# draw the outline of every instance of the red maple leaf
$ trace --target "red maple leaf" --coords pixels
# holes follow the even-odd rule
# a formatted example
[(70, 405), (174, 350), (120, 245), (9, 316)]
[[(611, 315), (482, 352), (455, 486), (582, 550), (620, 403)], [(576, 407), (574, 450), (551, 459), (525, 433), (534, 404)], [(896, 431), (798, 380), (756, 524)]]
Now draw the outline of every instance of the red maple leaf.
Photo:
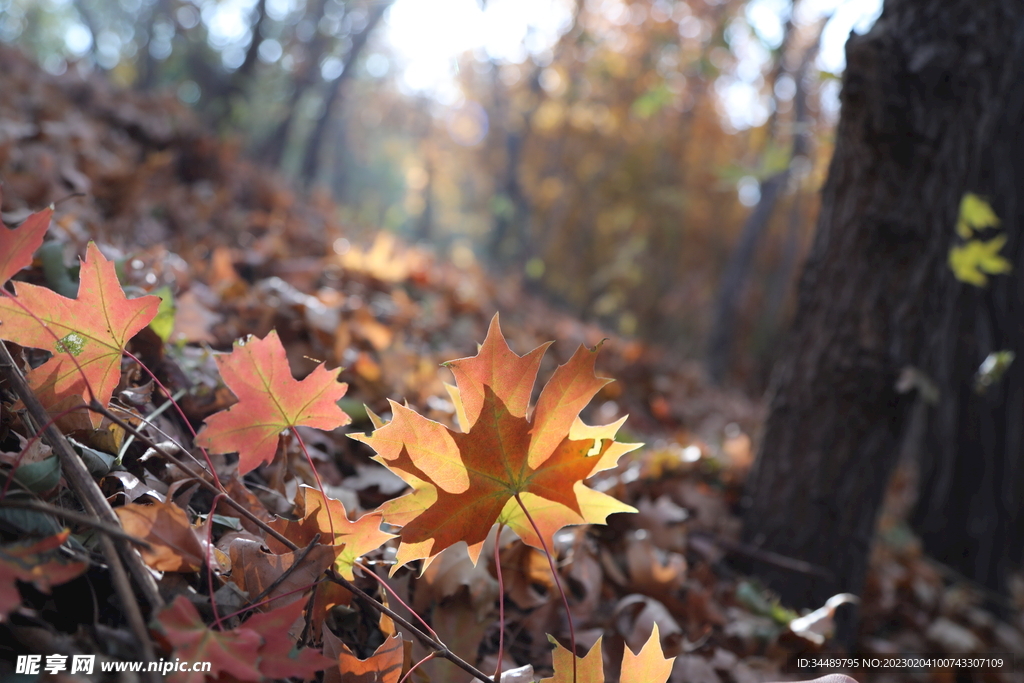
[(49, 226), (53, 211), (51, 207), (30, 215), (17, 229), (8, 229), (0, 220), (0, 286), (7, 282), (13, 275), (23, 268), (31, 264), (35, 252), (42, 243)]
[[(24, 283), (15, 284), (17, 303), (9, 297), (0, 298), (0, 338), (26, 346), (49, 350), (54, 356), (28, 374), (28, 378), (40, 401), (51, 410), (69, 407), (89, 395), (87, 386), (92, 388), (97, 401), (106, 406), (121, 377), (120, 362), (126, 343), (154, 318), (160, 299), (151, 295), (128, 300), (117, 279), (114, 263), (105, 259), (94, 243), (90, 243), (81, 266), (78, 299), (68, 299), (46, 288)], [(91, 418), (94, 427), (100, 426), (103, 416), (94, 413)]]
[(200, 683), (206, 676), (212, 679), (226, 673), (242, 681), (259, 681), (263, 678), (310, 678), (314, 673), (332, 665), (333, 661), (312, 649), (299, 649), (289, 633), (289, 629), (301, 615), (304, 605), (303, 601), (294, 602), (274, 610), (255, 615), (236, 628), (229, 630), (214, 630), (204, 623), (194, 605), (183, 595), (159, 613), (153, 626), (173, 649), (173, 657), (192, 662), (211, 662), (210, 672), (176, 672), (167, 678), (174, 683)]
[(300, 426), (331, 430), (349, 423), (351, 418), (335, 403), (346, 393), (347, 384), (336, 382), (340, 369), (328, 371), (322, 363), (301, 382), (292, 376), (285, 351), (276, 332), (272, 330), (263, 340), (253, 337), (237, 344), (231, 353), (216, 358), (225, 383), (238, 399), (238, 403), (209, 417), (195, 442), (218, 453), (238, 452), (239, 456), (239, 474), (243, 475), (272, 460), (276, 452), (282, 430)]

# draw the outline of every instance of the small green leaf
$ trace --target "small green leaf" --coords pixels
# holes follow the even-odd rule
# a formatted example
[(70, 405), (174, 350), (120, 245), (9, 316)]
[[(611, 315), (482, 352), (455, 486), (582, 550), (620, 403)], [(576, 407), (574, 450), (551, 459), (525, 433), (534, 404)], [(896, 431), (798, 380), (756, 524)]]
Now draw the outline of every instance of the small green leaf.
[(58, 457), (54, 455), (38, 462), (23, 464), (16, 469), (13, 474), (14, 479), (25, 488), (34, 493), (41, 493), (53, 489), (59, 482), (61, 474), (61, 467)]
[(87, 446), (72, 438), (68, 438), (68, 440), (79, 454), (90, 473), (95, 477), (100, 477), (108, 473), (112, 468), (117, 458), (113, 455)]
[(160, 302), (156, 316), (150, 323), (149, 327), (165, 342), (169, 340), (174, 328), (176, 308), (172, 291), (169, 286), (163, 286), (149, 293), (160, 298)]

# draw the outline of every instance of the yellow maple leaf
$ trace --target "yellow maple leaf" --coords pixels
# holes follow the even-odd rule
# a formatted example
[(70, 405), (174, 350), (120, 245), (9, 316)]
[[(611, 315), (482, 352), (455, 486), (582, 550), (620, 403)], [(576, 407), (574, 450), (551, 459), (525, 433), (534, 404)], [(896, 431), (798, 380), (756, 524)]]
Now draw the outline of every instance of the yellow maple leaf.
[(984, 287), (987, 283), (986, 274), (992, 275), (1008, 273), (1013, 269), (1011, 263), (998, 253), (1008, 240), (1004, 234), (987, 241), (972, 240), (962, 245), (953, 246), (950, 250), (948, 258), (948, 263), (956, 278), (960, 281), (980, 287)]
[(975, 231), (979, 231), (986, 228), (999, 226), (1000, 221), (989, 203), (978, 195), (969, 192), (964, 194), (960, 204), (958, 221), (956, 227), (957, 234), (964, 239), (969, 239)]

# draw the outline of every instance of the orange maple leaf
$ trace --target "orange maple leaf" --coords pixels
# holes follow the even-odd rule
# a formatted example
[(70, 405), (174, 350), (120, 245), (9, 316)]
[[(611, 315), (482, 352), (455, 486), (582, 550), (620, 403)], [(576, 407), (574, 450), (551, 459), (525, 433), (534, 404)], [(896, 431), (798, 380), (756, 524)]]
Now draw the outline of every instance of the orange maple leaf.
[[(335, 562), (335, 567), (346, 579), (353, 580), (353, 565), (359, 557), (379, 547), (395, 535), (380, 531), (382, 513), (367, 513), (354, 522), (349, 520), (343, 503), (338, 500), (324, 497), (319, 490), (303, 485), (296, 499), (296, 514), (301, 518), (296, 521), (278, 519), (271, 523), (276, 530), (300, 547), (308, 546), (317, 533), (321, 534), (320, 543), (326, 545), (344, 545)], [(268, 535), (267, 544), (271, 551), (277, 553), (289, 552), (288, 547)], [(330, 538), (332, 527), (334, 535), (333, 542)]]
[(52, 207), (32, 214), (16, 229), (8, 229), (0, 220), (0, 286), (7, 282), (13, 275), (23, 268), (31, 264), (35, 252), (41, 245), (48, 229), (53, 212)]
[(596, 352), (581, 346), (569, 361), (557, 369), (541, 393), (531, 420), (527, 418), (530, 394), (546, 344), (521, 358), (508, 348), (495, 315), (478, 355), (450, 362), (459, 389), (450, 388), (464, 433), (456, 432), (392, 401), (393, 420), (385, 425), (380, 422), (372, 435), (349, 435), (370, 445), (379, 453), (377, 459), (411, 485), (414, 492), (380, 507), (386, 522), (402, 526), (396, 568), (414, 559), (431, 559), (452, 544), (465, 540), (475, 563), (491, 525), (499, 521), (509, 525), (526, 543), (543, 548), (517, 499), (523, 500), (549, 548), (552, 534), (568, 524), (603, 523), (612, 512), (635, 512), (634, 508), (584, 486), (582, 481), (599, 471), (614, 466), (618, 457), (640, 445), (614, 443), (613, 435), (619, 424), (591, 428), (578, 421), (579, 412), (609, 380), (594, 375)]
[(639, 653), (633, 654), (629, 647), (624, 648), (623, 658), (620, 676), (620, 683), (663, 683), (668, 680), (673, 668), (674, 657), (667, 660), (664, 656), (658, 627), (655, 622), (651, 635)]
[(22, 544), (7, 546), (0, 546), (0, 622), (4, 621), (7, 615), (19, 606), (21, 601), (16, 581), (31, 583), (38, 590), (48, 594), (51, 586), (65, 583), (82, 574), (88, 567), (88, 562), (66, 562), (54, 551), (67, 540), (70, 530), (65, 530), (31, 544)]
[[(540, 683), (604, 683), (603, 661), (601, 647), (603, 638), (599, 638), (584, 657), (579, 657), (571, 653), (549, 635), (548, 638), (555, 646), (552, 656), (554, 675), (550, 678), (541, 679)], [(663, 681), (652, 681), (646, 683), (666, 683)]]
[[(672, 671), (674, 658), (665, 659), (663, 652), (657, 623), (655, 624), (651, 635), (638, 654), (633, 654), (627, 646), (624, 651), (620, 676), (620, 683), (666, 683)], [(605, 679), (604, 675), (601, 648), (602, 639), (600, 637), (585, 657), (575, 657), (576, 671), (575, 683), (603, 683)], [(554, 674), (551, 678), (542, 679), (540, 683), (573, 683), (573, 655), (550, 636), (549, 640), (557, 646), (552, 654)]]
[(337, 655), (337, 666), (326, 670), (324, 674), (324, 683), (398, 683), (402, 674), (404, 662), (404, 652), (403, 641), (400, 636), (394, 635), (385, 640), (370, 657), (364, 660), (360, 659), (332, 633), (325, 629), (324, 642), (324, 653)]
[(307, 426), (329, 431), (349, 423), (351, 418), (335, 403), (346, 393), (347, 384), (336, 382), (341, 369), (330, 371), (322, 364), (301, 382), (292, 376), (285, 351), (276, 332), (272, 330), (263, 340), (253, 337), (243, 342), (238, 342), (231, 353), (216, 358), (224, 382), (238, 399), (238, 403), (209, 417), (195, 442), (218, 453), (238, 452), (239, 456), (239, 474), (243, 475), (272, 460), (276, 452), (280, 434), (283, 430), (299, 426)]
[(168, 572), (197, 572), (204, 563), (204, 546), (183, 509), (171, 502), (159, 502), (151, 505), (127, 504), (114, 509), (126, 532), (148, 542), (151, 547), (139, 549), (144, 560), (153, 569)]
[[(0, 298), (0, 338), (26, 346), (48, 350), (54, 355), (42, 365), (29, 373), (28, 378), (40, 401), (50, 409), (71, 407), (70, 401), (88, 396), (87, 383), (95, 393), (95, 399), (106, 406), (121, 377), (120, 362), (126, 343), (155, 317), (160, 300), (152, 295), (128, 300), (117, 279), (114, 263), (105, 258), (94, 243), (90, 243), (80, 269), (79, 296), (75, 299), (66, 298), (46, 288), (24, 283), (15, 284), (17, 303), (6, 297)], [(92, 425), (99, 427), (103, 415), (91, 414)]]
[(298, 649), (288, 630), (302, 613), (303, 601), (294, 602), (274, 610), (255, 615), (233, 630), (213, 630), (205, 624), (193, 604), (183, 596), (178, 596), (174, 602), (159, 613), (152, 625), (173, 649), (173, 657), (188, 662), (211, 662), (210, 672), (173, 672), (167, 679), (172, 683), (199, 683), (206, 678), (215, 679), (225, 674), (242, 681), (259, 681), (265, 678), (275, 679), (297, 677), (306, 679), (334, 663), (313, 649)]

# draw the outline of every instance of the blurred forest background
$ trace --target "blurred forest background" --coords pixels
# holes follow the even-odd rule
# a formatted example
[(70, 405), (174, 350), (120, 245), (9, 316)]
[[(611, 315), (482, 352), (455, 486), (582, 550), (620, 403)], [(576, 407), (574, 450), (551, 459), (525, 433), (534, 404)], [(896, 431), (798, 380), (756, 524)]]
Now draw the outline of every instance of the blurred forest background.
[(346, 236), (333, 242), (339, 254), (383, 227), (463, 264), (474, 262), (590, 321), (705, 361), (713, 380), (734, 382), (755, 393), (764, 389), (791, 308), (792, 286), (810, 237), (836, 124), (843, 45), (850, 30), (866, 31), (881, 9), (878, 2), (831, 0), (347, 0), (0, 0), (0, 41), (15, 44), (38, 60), (49, 73), (104, 71), (116, 85), (165, 93), (192, 107), (243, 155), (278, 167), (298, 186), (337, 200)]

